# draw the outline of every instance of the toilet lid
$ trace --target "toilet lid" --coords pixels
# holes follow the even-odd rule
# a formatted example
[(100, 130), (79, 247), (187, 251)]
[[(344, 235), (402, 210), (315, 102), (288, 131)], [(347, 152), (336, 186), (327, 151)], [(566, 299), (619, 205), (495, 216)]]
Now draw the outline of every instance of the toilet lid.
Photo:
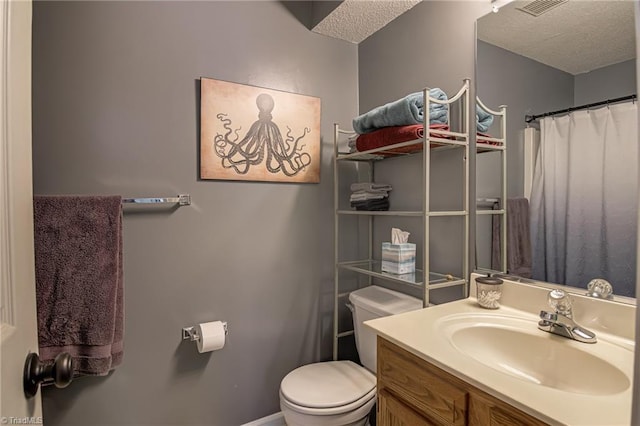
[(298, 368), (289, 373), (281, 382), (281, 391), (285, 398), (294, 403), (301, 406), (315, 408), (330, 408), (349, 404), (361, 398), (376, 388), (376, 377), (366, 369), (350, 361), (331, 361), (306, 365)]

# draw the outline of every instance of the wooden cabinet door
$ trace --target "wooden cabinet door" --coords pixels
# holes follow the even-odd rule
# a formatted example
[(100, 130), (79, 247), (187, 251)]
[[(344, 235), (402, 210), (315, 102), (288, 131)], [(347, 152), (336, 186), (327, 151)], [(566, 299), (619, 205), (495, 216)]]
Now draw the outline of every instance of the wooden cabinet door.
[(488, 395), (481, 394), (479, 390), (470, 393), (469, 404), (469, 426), (484, 426), (488, 425), (495, 426), (546, 426), (547, 424), (495, 398)]
[(466, 384), (440, 369), (423, 360), (385, 339), (378, 338), (377, 357), (378, 369), (377, 373), (379, 390), (387, 389), (403, 402), (416, 409), (419, 413), (432, 419), (442, 426), (464, 426), (467, 418), (467, 397)]
[(405, 404), (385, 390), (381, 390), (378, 396), (378, 405), (377, 426), (434, 426), (436, 425)]

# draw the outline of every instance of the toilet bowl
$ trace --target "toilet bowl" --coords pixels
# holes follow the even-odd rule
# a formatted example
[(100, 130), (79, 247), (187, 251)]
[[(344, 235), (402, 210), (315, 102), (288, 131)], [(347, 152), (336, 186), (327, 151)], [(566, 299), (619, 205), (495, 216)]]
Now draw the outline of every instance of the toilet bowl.
[(291, 372), (283, 379), (280, 389), (280, 403), (282, 411), (288, 426), (302, 426), (329, 425), (333, 426), (350, 425), (363, 425), (376, 400), (376, 378), (371, 372), (350, 361), (330, 361), (332, 362), (316, 363), (303, 366)]
[(314, 363), (302, 366), (292, 371), (282, 380), (280, 388), (280, 407), (288, 426), (363, 426), (367, 424), (369, 414), (376, 402), (376, 379), (375, 375), (376, 361), (376, 334), (362, 325), (363, 321), (422, 308), (421, 300), (378, 286), (369, 286), (350, 293), (349, 299), (353, 306), (352, 310), (357, 349), (363, 366), (349, 361), (334, 361)]

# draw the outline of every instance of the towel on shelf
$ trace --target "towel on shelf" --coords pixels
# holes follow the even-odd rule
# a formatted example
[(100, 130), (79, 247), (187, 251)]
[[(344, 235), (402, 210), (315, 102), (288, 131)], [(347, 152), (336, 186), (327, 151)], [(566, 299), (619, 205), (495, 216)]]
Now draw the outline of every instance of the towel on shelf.
[[(423, 123), (424, 119), (424, 97), (423, 92), (416, 92), (397, 100), (375, 108), (353, 119), (353, 128), (357, 133), (362, 134), (369, 133), (378, 129), (386, 127), (410, 125)], [(448, 110), (446, 105), (430, 103), (429, 114), (429, 122), (436, 124), (446, 124), (448, 121)], [(443, 101), (447, 100), (447, 95), (439, 88), (429, 89), (429, 97)]]
[(348, 145), (348, 152), (351, 153), (355, 152), (357, 151), (356, 146), (356, 140), (358, 135), (356, 134), (348, 138), (347, 147)]
[(351, 206), (356, 208), (356, 210), (365, 211), (385, 211), (389, 210), (390, 204), (387, 196), (385, 198), (378, 200), (373, 200), (357, 201), (351, 202)]
[[(389, 127), (377, 130), (373, 132), (361, 135), (356, 139), (356, 148), (360, 152), (409, 141), (424, 138), (424, 128), (422, 124)], [(422, 151), (423, 147), (422, 140), (413, 144), (375, 153), (385, 156), (413, 153)], [(445, 124), (432, 124), (430, 127), (430, 137), (450, 138), (450, 136), (438, 133), (437, 130), (449, 131), (449, 126)], [(431, 148), (442, 145), (436, 142), (430, 144)]]
[(350, 188), (352, 192), (350, 199), (350, 205), (357, 210), (367, 210), (371, 211), (376, 210), (388, 210), (390, 206), (388, 196), (388, 192), (392, 190), (391, 185), (387, 184), (381, 184), (373, 182), (360, 182), (358, 183), (351, 184)]
[(494, 121), (494, 116), (488, 112), (483, 109), (479, 104), (476, 104), (476, 126), (478, 132), (486, 132)]
[(388, 192), (381, 190), (374, 190), (370, 191), (357, 191), (352, 193), (350, 197), (350, 202), (357, 201), (378, 199), (382, 199), (388, 196)]
[(497, 141), (487, 140), (489, 139), (493, 139), (493, 136), (486, 133), (481, 132), (477, 132), (477, 143), (482, 143), (482, 144), (498, 146), (502, 145), (502, 143)]
[(337, 145), (338, 149), (338, 152), (342, 154), (347, 153), (352, 153), (356, 151), (356, 141), (358, 134), (354, 134), (345, 139), (345, 138), (338, 141)]
[(39, 352), (44, 361), (53, 360), (60, 352), (69, 352), (74, 359), (74, 375), (104, 375), (121, 363), (123, 356), (123, 343), (124, 321), (122, 252), (122, 209), (120, 196), (34, 196), (34, 231)]
[[(527, 278), (531, 278), (532, 256), (530, 230), (529, 201), (525, 198), (509, 198), (507, 202), (507, 273)], [(501, 244), (500, 219), (500, 215), (493, 215), (492, 226), (492, 269), (500, 270)]]
[(388, 184), (380, 184), (372, 182), (360, 182), (358, 183), (354, 183), (350, 185), (350, 189), (352, 192), (361, 191), (371, 191), (378, 190), (391, 191), (392, 187)]

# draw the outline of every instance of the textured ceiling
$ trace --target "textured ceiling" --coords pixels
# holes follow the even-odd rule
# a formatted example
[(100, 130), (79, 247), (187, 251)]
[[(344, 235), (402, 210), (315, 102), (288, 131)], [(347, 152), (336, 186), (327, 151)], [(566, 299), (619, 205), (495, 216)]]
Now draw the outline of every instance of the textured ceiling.
[(420, 2), (420, 0), (345, 0), (325, 18), (311, 30), (315, 32), (354, 43), (359, 43), (383, 27), (388, 23)]
[(630, 0), (607, 1), (601, 0), (571, 0), (552, 9), (538, 17), (516, 10), (532, 1), (515, 1), (502, 7), (498, 13), (492, 13), (481, 18), (478, 22), (478, 39), (575, 75), (635, 58), (634, 2)]

